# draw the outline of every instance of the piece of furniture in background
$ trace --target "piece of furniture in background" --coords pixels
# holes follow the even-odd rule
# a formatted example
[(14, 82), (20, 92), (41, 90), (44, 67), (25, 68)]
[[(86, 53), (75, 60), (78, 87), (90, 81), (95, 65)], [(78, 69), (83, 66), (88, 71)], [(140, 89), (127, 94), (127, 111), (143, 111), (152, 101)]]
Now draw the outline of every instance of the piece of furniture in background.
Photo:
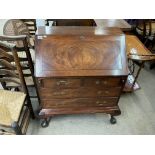
[(22, 21), (27, 25), (29, 32), (29, 33), (34, 39), (35, 35), (37, 28), (36, 23), (36, 19), (19, 19)]
[[(25, 35), (19, 35), (17, 36), (0, 36), (0, 41), (5, 41), (13, 43), (17, 44), (16, 45), (16, 50), (19, 57), (20, 65), (21, 63), (22, 70), (24, 74), (25, 82), (26, 80), (26, 85), (29, 87), (34, 87), (36, 91), (36, 95), (38, 96), (30, 96), (33, 97), (37, 97), (39, 101), (39, 95), (37, 87), (36, 80), (34, 76), (34, 67), (29, 48), (27, 40), (27, 36)], [(16, 85), (14, 84), (10, 85), (6, 85), (5, 87), (9, 89), (12, 88), (16, 87)], [(4, 85), (3, 86), (4, 88)]]
[(4, 84), (14, 83), (19, 86), (17, 86), (14, 90), (21, 91), (19, 92), (12, 91), (1, 89), (0, 92), (0, 134), (19, 134), (17, 135), (25, 134), (29, 124), (30, 116), (34, 119), (34, 115), (32, 106), (28, 91), (25, 80), (23, 74), (19, 59), (17, 54), (16, 49), (13, 45), (9, 45), (5, 43), (0, 42), (0, 82)]
[[(30, 47), (33, 48), (34, 48), (34, 39), (35, 38), (31, 37), (29, 29), (27, 25), (23, 21), (16, 19), (11, 19), (9, 20), (5, 23), (5, 24), (3, 28), (3, 34), (9, 36), (14, 36), (23, 35), (27, 35), (28, 37), (28, 42)], [(17, 41), (16, 46), (20, 47), (18, 46), (24, 46), (19, 44), (21, 43), (19, 41), (18, 43)]]
[[(137, 82), (138, 77), (140, 74), (141, 69), (145, 66), (144, 65), (145, 62), (155, 60), (155, 55), (151, 53), (137, 37), (133, 35), (126, 35), (126, 49), (129, 62), (129, 67), (130, 73), (127, 80), (125, 85), (124, 92), (131, 92), (136, 90), (140, 88), (140, 87)], [(136, 72), (135, 67), (135, 62), (138, 66), (138, 70)]]
[(41, 101), (41, 108), (39, 114), (40, 118), (44, 119), (41, 125), (44, 127), (48, 126), (48, 120), (52, 115), (66, 114), (89, 113), (99, 113), (103, 112), (111, 115), (110, 123), (116, 123), (114, 116), (119, 115), (121, 112), (118, 105), (118, 102), (123, 88), (128, 74), (125, 49), (125, 37), (120, 29), (110, 28), (103, 29), (96, 27), (85, 27), (79, 26), (81, 27), (39, 27), (36, 36), (36, 49), (35, 77), (36, 75)]
[(94, 20), (92, 19), (47, 19), (46, 22), (47, 20), (47, 25), (49, 25), (49, 21), (52, 21), (53, 22), (53, 26), (96, 26), (96, 24)]
[(99, 26), (103, 28), (112, 27), (119, 28), (123, 31), (125, 32), (130, 31), (131, 31), (131, 25), (126, 22), (125, 20), (121, 19), (95, 19), (96, 25)]
[(153, 27), (151, 27), (155, 24), (153, 24), (151, 19), (138, 19), (136, 20), (135, 31), (135, 35), (146, 45), (148, 38), (152, 36), (154, 34), (153, 31)]

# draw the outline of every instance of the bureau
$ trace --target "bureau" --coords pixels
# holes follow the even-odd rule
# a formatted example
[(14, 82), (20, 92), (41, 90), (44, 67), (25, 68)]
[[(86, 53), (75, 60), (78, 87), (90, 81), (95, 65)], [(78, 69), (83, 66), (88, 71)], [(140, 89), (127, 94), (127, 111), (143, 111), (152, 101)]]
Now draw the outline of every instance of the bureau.
[(41, 122), (42, 127), (47, 127), (49, 122), (49, 118), (55, 115), (64, 114), (93, 113), (106, 113), (111, 115), (110, 122), (113, 124), (117, 122), (114, 116), (121, 114), (118, 104), (128, 73), (126, 58), (125, 43), (125, 36), (119, 29), (113, 28), (83, 27), (60, 27), (39, 27), (36, 34), (35, 43), (36, 56), (35, 65), (35, 74), (40, 97), (40, 102), (39, 117), (44, 120)]

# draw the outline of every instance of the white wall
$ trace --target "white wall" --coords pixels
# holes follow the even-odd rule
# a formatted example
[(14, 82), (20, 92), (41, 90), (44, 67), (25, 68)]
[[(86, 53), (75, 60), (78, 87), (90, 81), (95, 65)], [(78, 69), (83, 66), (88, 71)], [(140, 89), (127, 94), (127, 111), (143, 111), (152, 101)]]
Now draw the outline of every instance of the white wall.
[(5, 23), (8, 19), (0, 19), (0, 35), (3, 35), (3, 27)]

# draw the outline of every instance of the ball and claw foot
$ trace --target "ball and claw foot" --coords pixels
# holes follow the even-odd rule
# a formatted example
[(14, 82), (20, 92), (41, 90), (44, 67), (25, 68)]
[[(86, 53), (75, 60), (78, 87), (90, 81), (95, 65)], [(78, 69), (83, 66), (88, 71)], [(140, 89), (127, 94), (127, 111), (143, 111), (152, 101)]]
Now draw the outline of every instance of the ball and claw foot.
[(45, 119), (41, 122), (41, 126), (44, 128), (49, 126), (49, 121), (46, 119)]
[(117, 121), (115, 117), (113, 116), (111, 116), (110, 121), (111, 124), (116, 124)]

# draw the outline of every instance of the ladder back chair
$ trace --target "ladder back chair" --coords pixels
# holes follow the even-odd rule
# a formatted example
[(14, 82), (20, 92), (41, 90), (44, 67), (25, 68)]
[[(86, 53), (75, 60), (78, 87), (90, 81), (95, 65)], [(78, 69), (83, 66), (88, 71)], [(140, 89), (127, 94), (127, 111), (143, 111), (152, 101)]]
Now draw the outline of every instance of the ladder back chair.
[(36, 30), (37, 30), (36, 21), (35, 19), (19, 19), (22, 21), (27, 25), (29, 32), (29, 34), (32, 35), (30, 36), (34, 38)]
[(17, 84), (18, 91), (14, 91), (17, 90), (17, 89), (11, 90), (0, 89), (0, 134), (18, 134), (16, 135), (26, 134), (30, 118), (34, 118), (34, 114), (31, 102), (26, 84), (23, 74), (22, 68), (19, 60), (15, 45), (2, 42), (0, 42), (0, 82), (6, 84), (13, 83)]
[[(25, 35), (22, 35), (18, 36), (0, 36), (0, 41), (4, 41), (14, 43), (20, 42), (20, 46), (15, 46), (15, 48), (17, 52), (22, 69), (26, 83), (27, 86), (30, 87), (34, 87), (35, 89), (38, 100), (39, 100), (39, 92), (38, 92), (36, 80), (34, 76), (34, 67), (32, 59), (29, 48), (27, 40), (27, 36)], [(3, 89), (4, 87), (7, 88), (12, 88), (17, 86), (13, 83), (12, 85), (7, 85), (5, 86), (2, 82)], [(22, 51), (22, 56), (21, 54)], [(30, 96), (33, 97), (35, 96)], [(14, 63), (13, 61), (12, 63)], [(21, 46), (22, 45), (24, 46)]]

